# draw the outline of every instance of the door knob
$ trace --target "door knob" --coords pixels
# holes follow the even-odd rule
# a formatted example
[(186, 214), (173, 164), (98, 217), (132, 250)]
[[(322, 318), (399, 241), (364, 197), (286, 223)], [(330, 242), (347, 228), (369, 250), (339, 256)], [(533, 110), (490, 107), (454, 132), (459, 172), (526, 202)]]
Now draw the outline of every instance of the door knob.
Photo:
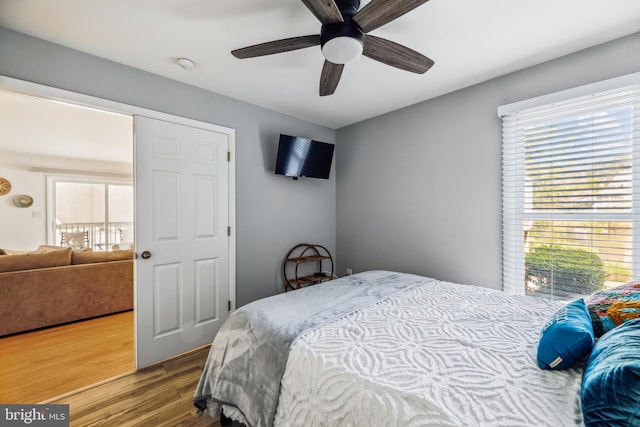
[(141, 257), (144, 259), (149, 259), (151, 257), (151, 253), (148, 251), (144, 251), (143, 253), (142, 251)]

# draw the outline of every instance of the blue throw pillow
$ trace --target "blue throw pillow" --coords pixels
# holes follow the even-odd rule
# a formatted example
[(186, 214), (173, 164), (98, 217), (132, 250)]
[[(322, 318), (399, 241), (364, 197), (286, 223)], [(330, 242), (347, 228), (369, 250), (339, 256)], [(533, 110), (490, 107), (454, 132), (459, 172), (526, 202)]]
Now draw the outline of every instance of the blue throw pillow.
[(581, 395), (583, 416), (586, 426), (640, 426), (640, 319), (629, 321), (605, 334), (596, 344), (588, 360), (583, 376)]
[(537, 349), (537, 359), (540, 369), (569, 369), (588, 356), (594, 345), (594, 334), (590, 314), (583, 299), (578, 299), (557, 310), (549, 321), (543, 326)]

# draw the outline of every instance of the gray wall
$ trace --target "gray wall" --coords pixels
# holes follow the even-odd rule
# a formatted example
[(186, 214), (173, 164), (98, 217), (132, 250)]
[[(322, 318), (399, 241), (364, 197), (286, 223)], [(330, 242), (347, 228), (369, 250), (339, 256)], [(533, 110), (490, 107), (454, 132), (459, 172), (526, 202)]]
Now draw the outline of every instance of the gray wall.
[(28, 36), (0, 27), (0, 75), (11, 77), (228, 127), (236, 129), (237, 306), (282, 291), (280, 270), (283, 257), (293, 245), (302, 242), (313, 242), (325, 245), (335, 256), (335, 200), (335, 167), (329, 180), (302, 179), (297, 181), (273, 174), (279, 133), (308, 137), (327, 142), (335, 142), (335, 130), (299, 120), (236, 100)]
[(389, 269), (421, 274), (441, 279), (500, 289), (501, 285), (501, 123), (497, 115), (497, 106), (598, 81), (640, 71), (640, 32), (630, 36), (495, 79), (400, 110), (337, 130), (337, 250), (339, 275), (351, 267), (355, 272), (370, 269)]

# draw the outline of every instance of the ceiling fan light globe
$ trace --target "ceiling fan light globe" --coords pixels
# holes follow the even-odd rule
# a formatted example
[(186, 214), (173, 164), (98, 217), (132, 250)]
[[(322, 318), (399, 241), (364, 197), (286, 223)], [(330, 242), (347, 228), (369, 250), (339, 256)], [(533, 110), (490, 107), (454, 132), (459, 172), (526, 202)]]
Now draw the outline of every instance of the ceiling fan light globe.
[(363, 49), (363, 45), (361, 41), (352, 37), (346, 36), (340, 36), (327, 41), (322, 47), (323, 56), (330, 62), (337, 64), (346, 64), (356, 59), (362, 55)]

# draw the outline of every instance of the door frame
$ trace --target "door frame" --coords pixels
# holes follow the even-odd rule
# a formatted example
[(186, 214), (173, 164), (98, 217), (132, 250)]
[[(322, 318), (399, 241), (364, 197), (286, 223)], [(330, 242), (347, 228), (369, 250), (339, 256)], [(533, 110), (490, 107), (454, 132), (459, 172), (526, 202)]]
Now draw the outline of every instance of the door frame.
[[(0, 90), (4, 90), (54, 101), (59, 101), (83, 107), (130, 116), (139, 115), (202, 129), (228, 134), (230, 159), (228, 163), (229, 221), (228, 226), (232, 229), (228, 239), (229, 261), (228, 269), (230, 312), (234, 311), (236, 307), (236, 217), (235, 208), (236, 204), (235, 195), (235, 129), (170, 114), (160, 112), (92, 96), (0, 75)], [(137, 301), (134, 301), (134, 310), (137, 310)], [(134, 277), (134, 294), (137, 285)], [(134, 344), (137, 346), (137, 330)], [(135, 130), (132, 126), (132, 133), (135, 138)], [(135, 176), (134, 178), (134, 193), (135, 191)], [(135, 156), (133, 168), (135, 169)], [(135, 145), (133, 148), (135, 154)]]

